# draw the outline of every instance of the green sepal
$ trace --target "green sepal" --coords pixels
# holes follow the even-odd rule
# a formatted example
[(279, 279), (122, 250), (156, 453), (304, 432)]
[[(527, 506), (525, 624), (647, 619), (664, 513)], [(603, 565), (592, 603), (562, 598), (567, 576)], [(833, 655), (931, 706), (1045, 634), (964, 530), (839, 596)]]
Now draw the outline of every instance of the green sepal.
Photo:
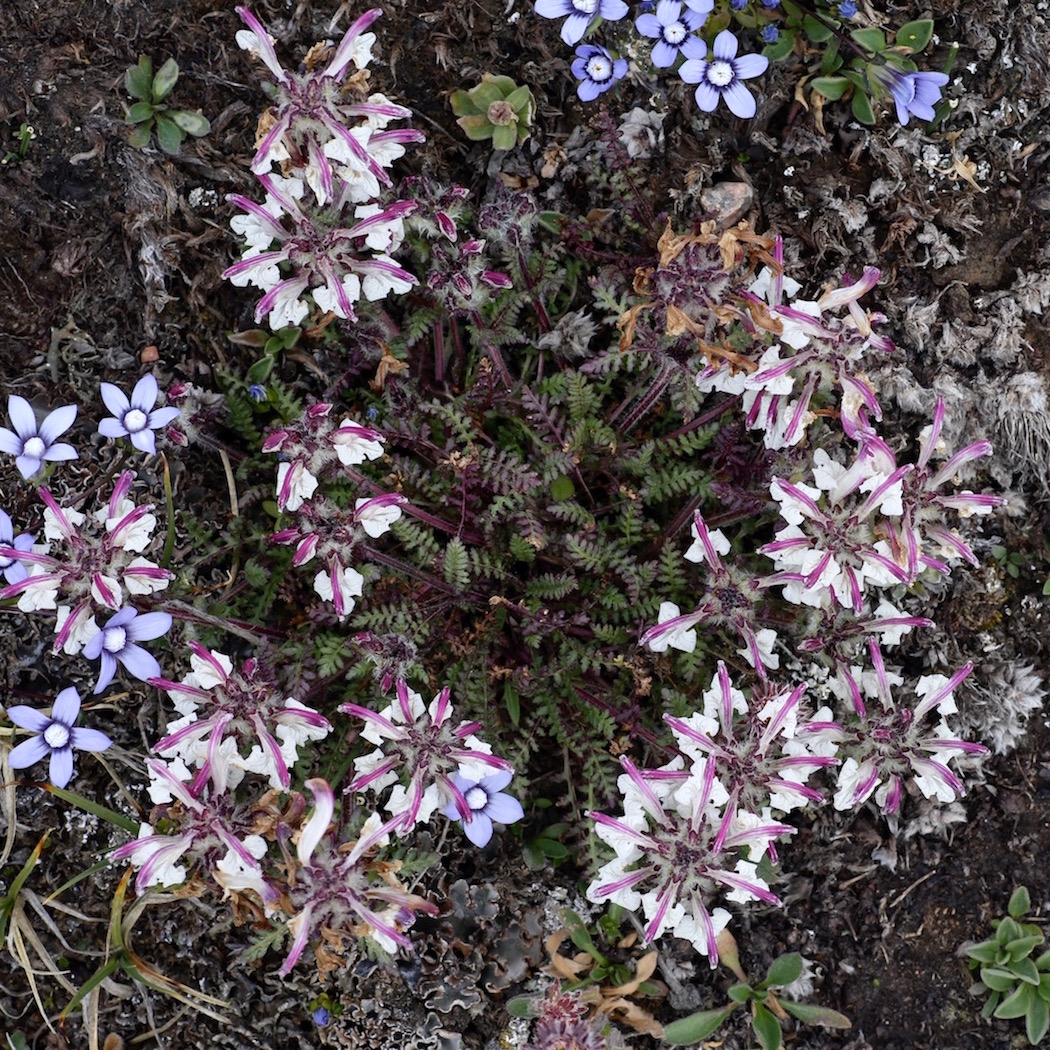
[(152, 87), (152, 97), (154, 102), (160, 102), (171, 92), (179, 76), (179, 67), (173, 58), (169, 58), (162, 65), (153, 78)]
[(467, 92), (473, 104), (477, 107), (479, 112), (486, 113), (492, 102), (503, 101), (506, 95), (493, 81), (484, 81)]
[(156, 120), (156, 129), (158, 142), (162, 150), (170, 154), (177, 154), (185, 136), (181, 129), (170, 119), (166, 116), (158, 116)]
[(1030, 985), (1023, 984), (1018, 987), (1007, 997), (1003, 1001), (995, 1011), (993, 1016), (999, 1019), (1010, 1019), (1025, 1016), (1033, 1001), (1037, 998), (1034, 991)]
[(517, 86), (512, 77), (505, 75), (494, 75), (486, 72), (482, 77), (483, 84), (493, 84), (499, 91), (499, 97), (505, 98), (510, 93), (515, 90)]
[(450, 103), (454, 113), (458, 117), (469, 115), (477, 115), (479, 109), (474, 104), (470, 96), (465, 90), (460, 89), (453, 92), (450, 97)]
[(672, 1045), (688, 1045), (697, 1043), (714, 1033), (729, 1017), (736, 1008), (735, 1003), (722, 1008), (702, 1011), (673, 1022), (664, 1027), (663, 1041)]
[(210, 130), (210, 123), (201, 113), (179, 110), (169, 112), (170, 119), (185, 132), (196, 137), (206, 135)]
[(519, 116), (519, 120), (523, 120), (530, 124), (534, 114), (535, 106), (534, 96), (529, 88), (523, 85), (510, 92), (506, 97), (506, 101)]
[(875, 119), (870, 100), (862, 91), (855, 91), (851, 100), (851, 108), (854, 116), (861, 124), (872, 125), (875, 123)]
[(920, 52), (927, 46), (932, 37), (934, 26), (933, 20), (928, 19), (920, 19), (907, 23), (899, 28), (894, 36), (896, 45), (909, 47), (912, 52)]
[(143, 101), (137, 101), (129, 109), (125, 119), (125, 123), (136, 125), (151, 121), (154, 115), (154, 111), (153, 107), (149, 102)]
[(784, 954), (775, 959), (770, 966), (761, 987), (780, 987), (790, 984), (795, 981), (801, 976), (804, 966), (802, 957), (798, 952)]
[(885, 36), (881, 30), (871, 27), (863, 27), (853, 30), (850, 34), (851, 39), (862, 48), (875, 54), (881, 54), (886, 50), (887, 44)]
[(492, 137), (494, 129), (484, 114), (461, 116), (457, 122), (471, 141), (483, 141)]
[(816, 1005), (779, 999), (780, 1005), (790, 1014), (805, 1023), (829, 1028), (842, 1029), (851, 1029), (851, 1020), (843, 1014), (831, 1009)]
[(125, 74), (125, 87), (128, 93), (134, 98), (148, 101), (152, 96), (153, 75), (151, 59), (147, 56), (142, 56), (136, 66), (129, 67)]
[(762, 1004), (755, 1002), (752, 1024), (762, 1050), (780, 1050), (782, 1034), (779, 1022), (773, 1014)]
[(810, 88), (826, 98), (833, 101), (841, 98), (850, 86), (850, 81), (845, 77), (817, 77), (809, 82)]
[(492, 142), (494, 150), (506, 150), (513, 149), (517, 143), (518, 137), (516, 124), (494, 126), (492, 133)]

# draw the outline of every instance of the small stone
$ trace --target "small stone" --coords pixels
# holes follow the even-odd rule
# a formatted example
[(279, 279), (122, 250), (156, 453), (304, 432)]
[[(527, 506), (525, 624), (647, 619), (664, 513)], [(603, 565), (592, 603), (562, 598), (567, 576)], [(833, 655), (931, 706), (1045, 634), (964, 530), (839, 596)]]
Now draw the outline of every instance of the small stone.
[(753, 204), (754, 192), (748, 184), (741, 182), (722, 182), (705, 189), (701, 194), (700, 200), (704, 211), (714, 219), (720, 229), (726, 229), (734, 225), (747, 215)]
[(145, 364), (156, 363), (159, 359), (159, 351), (157, 345), (148, 345), (141, 351), (140, 358), (141, 363)]

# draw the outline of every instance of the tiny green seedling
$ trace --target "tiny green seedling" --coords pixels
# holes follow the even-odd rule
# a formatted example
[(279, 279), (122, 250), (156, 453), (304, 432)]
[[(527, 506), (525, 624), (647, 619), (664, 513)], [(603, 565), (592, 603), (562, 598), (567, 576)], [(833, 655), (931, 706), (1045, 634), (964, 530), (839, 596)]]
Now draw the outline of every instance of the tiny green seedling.
[(458, 90), (452, 93), (450, 102), (458, 123), (473, 142), (491, 139), (494, 149), (507, 150), (523, 143), (529, 136), (535, 110), (535, 98), (527, 86), (517, 86), (511, 77), (484, 73), (481, 83), (468, 91)]
[(205, 135), (210, 129), (209, 121), (200, 113), (170, 108), (164, 101), (173, 89), (179, 75), (178, 63), (169, 57), (154, 75), (151, 58), (142, 55), (137, 65), (128, 68), (125, 75), (125, 89), (136, 101), (130, 106), (124, 122), (133, 126), (128, 140), (134, 147), (143, 148), (149, 145), (154, 129), (161, 149), (170, 154), (177, 154), (187, 134), (197, 137)]
[(15, 136), (17, 144), (15, 149), (7, 151), (0, 163), (7, 164), (24, 160), (27, 155), (30, 143), (36, 136), (35, 129), (26, 122), (22, 122)]
[(1022, 886), (1014, 891), (1008, 903), (1008, 917), (993, 921), (994, 937), (976, 944), (963, 946), (961, 950), (969, 959), (970, 970), (979, 969), (979, 981), (969, 988), (972, 995), (988, 995), (980, 1015), (985, 1019), (1007, 1019), (1024, 1017), (1029, 1044), (1036, 1045), (1044, 1038), (1050, 1026), (1050, 951), (1043, 952), (1034, 960), (1031, 953), (1046, 940), (1041, 930), (1034, 924), (1021, 921), (1032, 905), (1026, 887)]

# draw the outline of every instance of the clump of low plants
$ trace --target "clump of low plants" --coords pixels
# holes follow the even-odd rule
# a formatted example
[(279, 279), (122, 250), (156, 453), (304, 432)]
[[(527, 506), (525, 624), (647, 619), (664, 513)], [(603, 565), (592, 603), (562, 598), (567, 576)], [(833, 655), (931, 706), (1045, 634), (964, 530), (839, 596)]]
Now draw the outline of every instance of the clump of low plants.
[(483, 141), (491, 138), (494, 150), (507, 150), (523, 143), (529, 136), (535, 110), (535, 99), (528, 86), (519, 86), (508, 76), (484, 73), (480, 84), (471, 89), (453, 92), (450, 101), (458, 123), (472, 141)]
[(979, 970), (979, 979), (970, 989), (971, 994), (988, 996), (980, 1014), (986, 1020), (992, 1018), (1003, 1019), (1024, 1018), (1027, 1036), (1031, 1046), (1040, 1043), (1050, 1028), (1050, 949), (1033, 958), (1032, 954), (1046, 939), (1036, 924), (1022, 921), (1032, 905), (1026, 886), (1019, 886), (1008, 901), (1007, 916), (993, 921), (994, 935), (989, 939), (960, 949), (968, 957), (970, 970)]
[(178, 65), (173, 58), (167, 59), (155, 73), (150, 56), (141, 56), (137, 65), (128, 68), (125, 74), (125, 89), (135, 100), (128, 111), (124, 121), (132, 127), (128, 142), (139, 149), (149, 145), (155, 131), (161, 149), (170, 154), (177, 154), (187, 135), (201, 137), (210, 131), (210, 122), (199, 112), (172, 108), (165, 101), (175, 86), (179, 75)]

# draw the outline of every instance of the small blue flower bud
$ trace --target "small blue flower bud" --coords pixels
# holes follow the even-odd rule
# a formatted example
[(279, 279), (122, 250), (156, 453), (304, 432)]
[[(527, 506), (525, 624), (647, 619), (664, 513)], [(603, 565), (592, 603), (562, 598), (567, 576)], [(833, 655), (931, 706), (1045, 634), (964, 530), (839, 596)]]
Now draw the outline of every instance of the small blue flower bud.
[(372, 405), (366, 411), (366, 417), (369, 422), (374, 422), (379, 416), (380, 412), (377, 406)]
[(257, 403), (267, 400), (268, 395), (265, 387), (259, 384), (251, 384), (248, 391), (250, 398)]
[(748, 6), (748, 0), (729, 0), (730, 6), (733, 10), (742, 10)]
[(858, 9), (856, 4), (851, 0), (842, 0), (838, 7), (839, 16), (845, 19), (850, 19), (856, 15)]
[(323, 1027), (328, 1025), (330, 1021), (330, 1012), (323, 1006), (314, 1010), (312, 1016), (315, 1023), (318, 1027)]
[(760, 36), (764, 43), (768, 44), (772, 44), (776, 42), (779, 36), (779, 31), (778, 27), (772, 24), (767, 24), (761, 31)]
[(762, 6), (768, 9), (772, 9), (776, 8), (780, 6), (780, 0), (761, 0)]

